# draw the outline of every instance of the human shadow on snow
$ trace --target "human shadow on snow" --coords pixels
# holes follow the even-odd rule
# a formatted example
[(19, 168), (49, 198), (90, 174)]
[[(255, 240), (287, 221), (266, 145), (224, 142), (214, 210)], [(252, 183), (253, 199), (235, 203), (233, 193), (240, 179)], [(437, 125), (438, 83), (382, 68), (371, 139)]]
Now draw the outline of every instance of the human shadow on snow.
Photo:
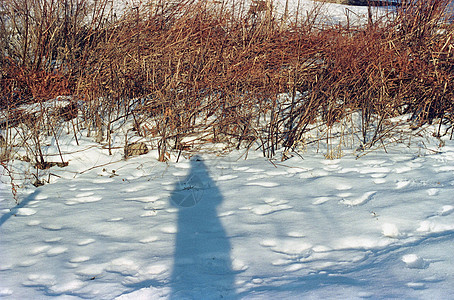
[(222, 298), (235, 299), (234, 281), (235, 274), (232, 269), (230, 253), (231, 245), (229, 240), (217, 213), (217, 207), (223, 202), (223, 197), (213, 181), (202, 159), (198, 155), (191, 158), (189, 174), (184, 179), (177, 182), (171, 196), (172, 205), (178, 208), (177, 230), (174, 253), (174, 264), (171, 277), (171, 294), (170, 299)]

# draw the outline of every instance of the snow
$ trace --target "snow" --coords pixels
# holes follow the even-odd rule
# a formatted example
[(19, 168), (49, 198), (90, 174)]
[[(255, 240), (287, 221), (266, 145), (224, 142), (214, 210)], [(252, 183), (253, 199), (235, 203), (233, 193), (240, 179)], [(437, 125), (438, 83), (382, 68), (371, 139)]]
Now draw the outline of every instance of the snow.
[(5, 299), (43, 299), (55, 297), (62, 299), (270, 299), (278, 297), (289, 299), (335, 298), (340, 299), (380, 298), (447, 299), (454, 291), (454, 266), (452, 261), (454, 229), (454, 180), (451, 168), (454, 160), (454, 142), (447, 140), (440, 152), (431, 154), (396, 144), (387, 152), (375, 151), (358, 159), (353, 155), (345, 155), (342, 159), (327, 160), (323, 154), (311, 149), (301, 157), (295, 156), (283, 162), (263, 158), (259, 152), (249, 151), (247, 161), (243, 152), (237, 151), (224, 156), (206, 153), (165, 163), (156, 162), (156, 151), (126, 160), (121, 158), (122, 149), (116, 149), (111, 157), (108, 151), (88, 138), (79, 137), (80, 146), (75, 146), (72, 134), (61, 137), (60, 146), (70, 166), (64, 168), (52, 167), (52, 182), (38, 188), (26, 188), (21, 195), (20, 204), (15, 207), (8, 184), (2, 183), (0, 195), (0, 296)]
[[(321, 1), (307, 0), (288, 0), (287, 15), (291, 19), (297, 16), (301, 19), (301, 16), (313, 18), (317, 19), (320, 24), (330, 25), (349, 22), (350, 26), (358, 26), (368, 22), (368, 7), (364, 6), (356, 6), (333, 3), (326, 3)], [(117, 18), (126, 12), (135, 11), (136, 7), (150, 8), (150, 4), (159, 6), (161, 2), (154, 0), (150, 1), (138, 0), (113, 0), (111, 6), (109, 1), (108, 11), (112, 11)], [(276, 17), (280, 17), (284, 15), (287, 0), (272, 0), (274, 6), (273, 11)], [(374, 17), (383, 16), (390, 10), (394, 9), (391, 7), (373, 7), (371, 11)], [(209, 1), (210, 5), (219, 7), (223, 3), (229, 8), (232, 1)], [(246, 6), (251, 5), (253, 1), (248, 0), (244, 2)], [(172, 3), (170, 0), (168, 4)], [(236, 7), (242, 7), (238, 5)]]

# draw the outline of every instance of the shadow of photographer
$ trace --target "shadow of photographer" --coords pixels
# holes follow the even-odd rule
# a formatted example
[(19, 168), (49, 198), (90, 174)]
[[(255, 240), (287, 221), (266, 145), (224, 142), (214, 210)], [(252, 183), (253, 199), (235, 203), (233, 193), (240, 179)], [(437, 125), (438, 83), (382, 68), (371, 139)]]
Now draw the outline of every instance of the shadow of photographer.
[(232, 269), (230, 255), (231, 245), (217, 213), (217, 206), (222, 203), (223, 197), (211, 178), (203, 161), (199, 156), (194, 156), (191, 160), (190, 172), (187, 176), (176, 184), (171, 196), (172, 205), (178, 207), (177, 231), (174, 254), (174, 264), (171, 279), (171, 286), (172, 290), (170, 299), (221, 298), (234, 298), (234, 273)]

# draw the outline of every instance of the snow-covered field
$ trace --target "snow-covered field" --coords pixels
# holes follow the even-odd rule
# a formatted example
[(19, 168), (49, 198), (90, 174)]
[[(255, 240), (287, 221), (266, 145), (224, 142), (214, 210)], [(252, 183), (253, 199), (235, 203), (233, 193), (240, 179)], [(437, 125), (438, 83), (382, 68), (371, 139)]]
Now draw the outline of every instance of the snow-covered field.
[[(309, 16), (311, 19), (316, 16), (320, 23), (335, 24), (349, 22), (351, 26), (355, 26), (367, 23), (368, 15), (368, 8), (365, 6), (356, 6), (331, 3), (326, 3), (322, 1), (314, 0), (287, 0), (273, 0), (273, 11), (276, 17), (284, 15), (286, 3), (288, 16), (293, 21), (296, 14), (301, 18)], [(138, 7), (149, 7), (150, 0), (112, 0), (112, 10), (118, 17), (125, 13), (125, 12)], [(251, 0), (242, 1), (234, 0), (227, 0), (225, 1), (209, 1), (210, 4), (215, 6), (224, 3), (229, 10), (231, 8), (229, 3), (236, 1), (238, 8), (245, 6), (247, 11), (247, 6), (254, 2)], [(373, 16), (378, 16), (382, 15), (392, 8), (380, 7), (372, 7)], [(154, 3), (159, 5), (159, 0), (155, 0)], [(238, 5), (239, 2), (243, 5)]]
[(357, 299), (361, 298), (450, 299), (454, 293), (454, 197), (454, 141), (449, 141), (435, 154), (425, 153), (399, 144), (388, 148), (388, 153), (377, 151), (357, 159), (348, 153), (342, 159), (330, 160), (310, 149), (302, 158), (295, 156), (283, 162), (263, 158), (259, 152), (249, 152), (247, 161), (243, 152), (234, 152), (222, 158), (211, 153), (166, 163), (157, 162), (155, 150), (143, 156), (122, 160), (120, 148), (110, 157), (106, 150), (88, 138), (79, 137), (80, 147), (69, 134), (60, 140), (60, 145), (69, 163), (68, 168), (51, 168), (53, 183), (27, 190), (16, 207), (6, 184), (1, 185), (0, 204), (0, 296), (4, 299), (44, 299), (54, 297), (61, 299), (222, 299)]

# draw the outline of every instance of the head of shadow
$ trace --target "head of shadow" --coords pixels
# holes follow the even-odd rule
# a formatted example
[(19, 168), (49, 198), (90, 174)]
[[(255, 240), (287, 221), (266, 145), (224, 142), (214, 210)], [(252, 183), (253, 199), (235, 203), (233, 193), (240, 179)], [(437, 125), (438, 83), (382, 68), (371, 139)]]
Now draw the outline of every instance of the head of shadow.
[[(204, 195), (206, 190), (208, 190), (212, 187), (215, 187), (214, 183), (210, 177), (205, 165), (201, 157), (199, 156), (194, 156), (191, 160), (189, 173), (186, 177), (182, 179), (178, 178), (173, 191), (171, 198), (172, 204), (182, 208), (187, 207), (192, 207), (198, 204), (202, 199)], [(215, 199), (219, 201), (218, 197)]]

